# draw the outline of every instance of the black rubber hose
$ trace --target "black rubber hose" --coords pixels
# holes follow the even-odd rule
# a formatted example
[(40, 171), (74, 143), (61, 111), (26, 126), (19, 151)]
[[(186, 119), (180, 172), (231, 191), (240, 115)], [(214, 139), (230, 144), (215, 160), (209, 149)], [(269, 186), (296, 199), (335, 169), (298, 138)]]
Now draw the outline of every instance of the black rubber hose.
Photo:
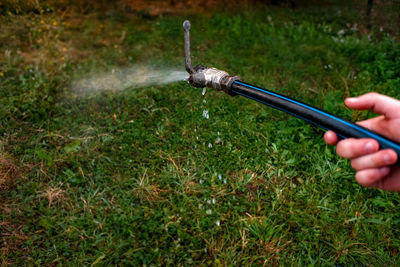
[(381, 149), (392, 149), (398, 154), (398, 160), (396, 164), (400, 166), (400, 144), (388, 138), (370, 130), (317, 108), (280, 94), (249, 84), (239, 81), (234, 81), (231, 86), (231, 95), (240, 95), (257, 101), (290, 114), (327, 130), (333, 130), (341, 139), (350, 138), (371, 138), (377, 140)]

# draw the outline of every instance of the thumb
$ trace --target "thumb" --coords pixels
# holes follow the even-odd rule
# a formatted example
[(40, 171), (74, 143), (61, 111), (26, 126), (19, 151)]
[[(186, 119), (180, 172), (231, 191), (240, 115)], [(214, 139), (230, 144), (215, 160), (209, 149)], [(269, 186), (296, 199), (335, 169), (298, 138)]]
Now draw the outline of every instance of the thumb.
[(400, 101), (390, 97), (376, 93), (369, 93), (356, 97), (348, 98), (344, 101), (347, 107), (357, 110), (371, 110), (375, 113), (383, 115), (388, 119), (392, 119), (400, 116)]

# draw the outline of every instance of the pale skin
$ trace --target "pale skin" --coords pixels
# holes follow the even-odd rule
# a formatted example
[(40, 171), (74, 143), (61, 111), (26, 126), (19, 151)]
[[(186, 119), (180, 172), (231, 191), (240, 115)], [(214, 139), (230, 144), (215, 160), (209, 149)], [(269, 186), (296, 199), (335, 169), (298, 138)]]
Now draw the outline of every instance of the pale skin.
[[(397, 153), (391, 149), (379, 150), (379, 145), (377, 141), (373, 139), (360, 139), (350, 138), (339, 141), (337, 135), (332, 131), (327, 131), (324, 136), (325, 142), (330, 145), (336, 145), (337, 154), (342, 157), (351, 160), (351, 165), (356, 171), (355, 177), (358, 183), (366, 187), (379, 188), (384, 190), (400, 192), (400, 167), (393, 165), (397, 160)], [(400, 143), (400, 101), (393, 98), (376, 93), (368, 93), (357, 97), (347, 98), (345, 101), (346, 106), (355, 110), (370, 110), (381, 116), (356, 123)]]

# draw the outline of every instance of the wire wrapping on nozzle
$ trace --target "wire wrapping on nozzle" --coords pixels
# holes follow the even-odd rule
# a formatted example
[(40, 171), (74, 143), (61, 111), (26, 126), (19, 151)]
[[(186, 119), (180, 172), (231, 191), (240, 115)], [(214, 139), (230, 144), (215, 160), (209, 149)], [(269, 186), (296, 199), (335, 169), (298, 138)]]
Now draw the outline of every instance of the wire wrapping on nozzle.
[(194, 68), (192, 67), (190, 55), (190, 28), (191, 26), (189, 21), (185, 20), (183, 24), (185, 45), (185, 67), (188, 73), (190, 74), (189, 81), (190, 84), (195, 87), (208, 87), (212, 88), (216, 90), (220, 90), (224, 91), (229, 94), (231, 93), (231, 86), (234, 81), (240, 80), (239, 76), (231, 76), (225, 71), (214, 68), (208, 68), (202, 65), (198, 65)]

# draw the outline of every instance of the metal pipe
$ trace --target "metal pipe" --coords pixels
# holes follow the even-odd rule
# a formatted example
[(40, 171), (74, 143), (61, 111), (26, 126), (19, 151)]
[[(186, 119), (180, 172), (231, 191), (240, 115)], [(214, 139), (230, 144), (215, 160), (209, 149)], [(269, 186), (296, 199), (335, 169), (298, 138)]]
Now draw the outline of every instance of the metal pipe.
[(190, 50), (190, 28), (191, 26), (189, 21), (187, 20), (185, 20), (183, 24), (184, 34), (184, 41), (185, 59), (185, 67), (189, 74), (193, 74), (195, 72), (193, 68), (191, 63)]

